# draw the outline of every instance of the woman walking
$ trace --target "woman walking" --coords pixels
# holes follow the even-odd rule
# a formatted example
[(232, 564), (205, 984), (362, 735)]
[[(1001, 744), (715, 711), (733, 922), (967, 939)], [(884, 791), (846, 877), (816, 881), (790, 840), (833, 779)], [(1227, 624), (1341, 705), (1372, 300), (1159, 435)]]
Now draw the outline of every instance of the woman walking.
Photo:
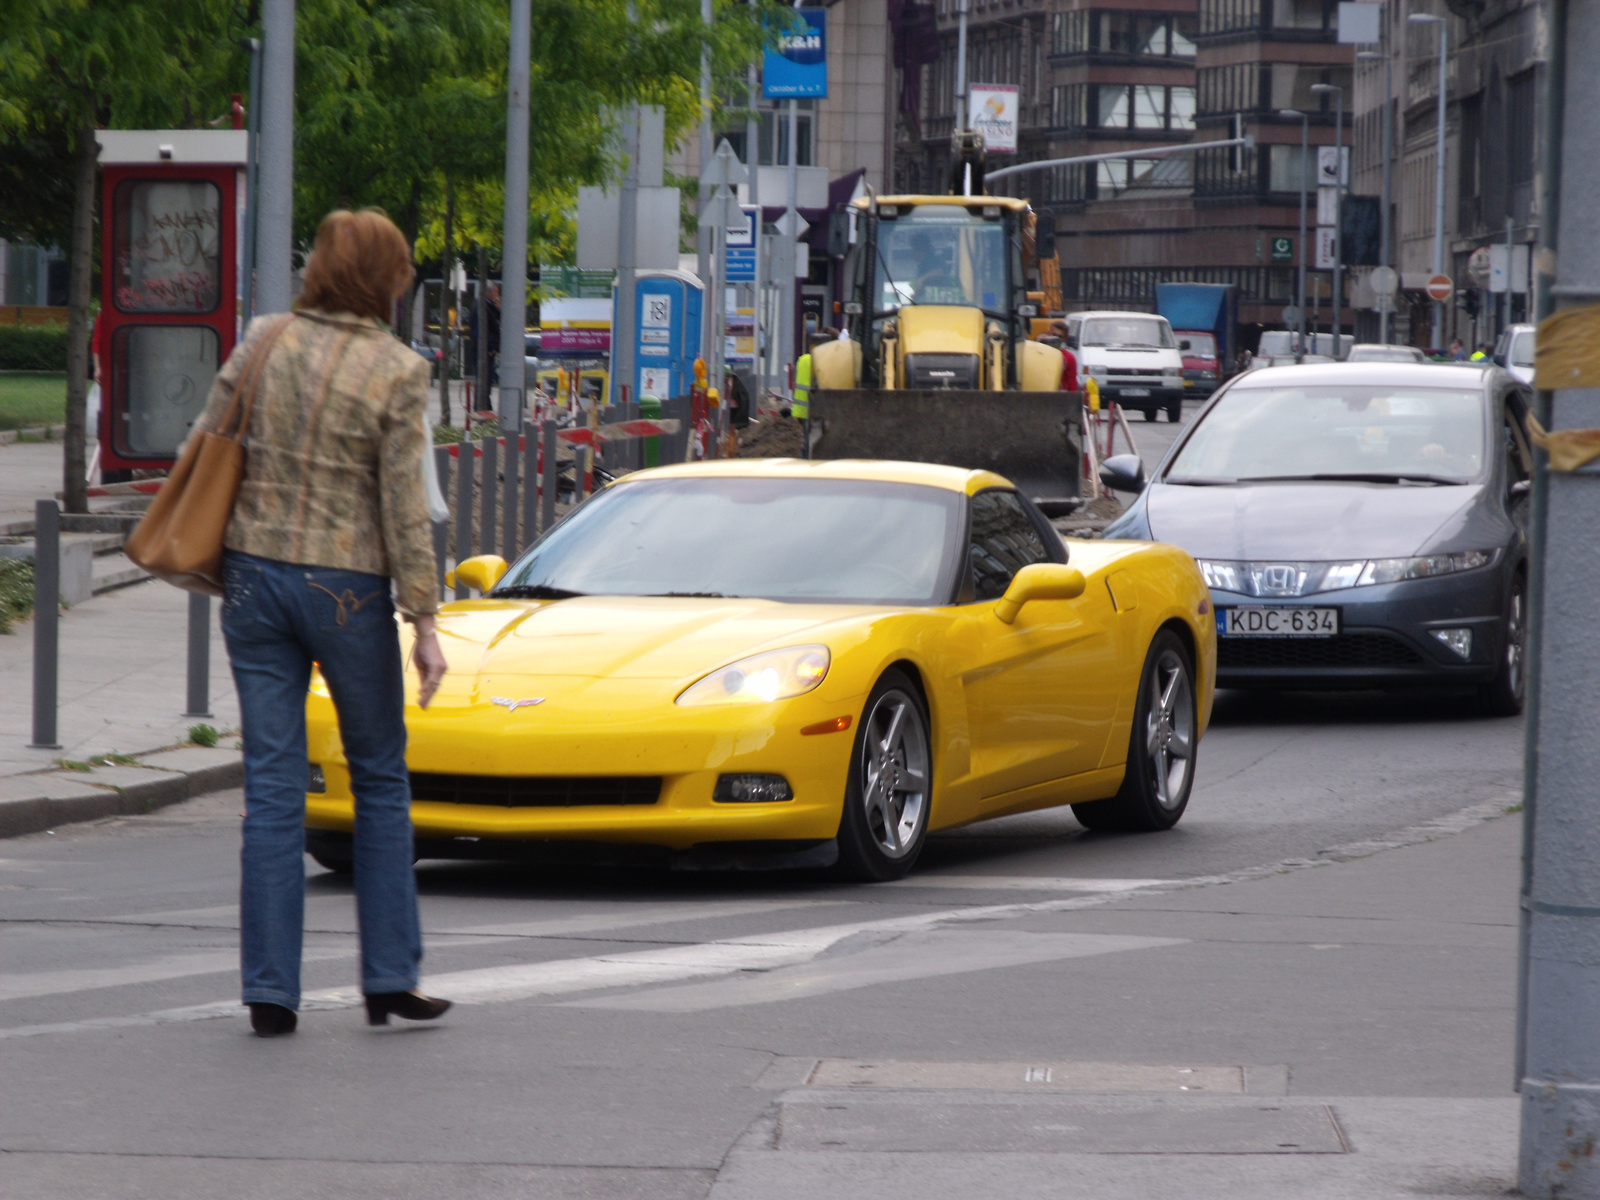
[(243, 718), (246, 804), (242, 848), (241, 947), (243, 994), (256, 1034), (275, 1037), (295, 1030), (299, 1000), (304, 898), (304, 816), (308, 769), (304, 708), (311, 670), (318, 665), (336, 706), (355, 801), (354, 882), (359, 922), (362, 984), (369, 1023), (386, 1024), (390, 1013), (417, 1020), (437, 1018), (450, 1004), (416, 992), (422, 948), (413, 864), (404, 718), (404, 672), (394, 611), (414, 624), (419, 705), (426, 707), (447, 668), (433, 629), (439, 593), (422, 482), (429, 366), (392, 336), (384, 323), (411, 280), (410, 254), (400, 231), (379, 211), (335, 211), (320, 226), (296, 314), (257, 318), (218, 375), (195, 431), (215, 431), (246, 374), (255, 374), (245, 475), (225, 538), (223, 628)]

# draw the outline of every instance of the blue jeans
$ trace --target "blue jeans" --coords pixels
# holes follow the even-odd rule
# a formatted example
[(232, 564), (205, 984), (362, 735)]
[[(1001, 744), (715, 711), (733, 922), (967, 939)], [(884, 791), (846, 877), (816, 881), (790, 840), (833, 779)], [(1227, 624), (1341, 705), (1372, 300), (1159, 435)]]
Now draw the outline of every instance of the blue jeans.
[(241, 905), (241, 960), (244, 1003), (266, 1002), (294, 1008), (299, 1006), (305, 877), (304, 826), (308, 771), (305, 707), (312, 663), (318, 664), (335, 704), (355, 802), (354, 879), (360, 934), (362, 988), (366, 995), (414, 989), (422, 953), (413, 859), (402, 664), (388, 578), (372, 574), (293, 564), (229, 551), (226, 555), (222, 623), (243, 720), (246, 814), (243, 826)]

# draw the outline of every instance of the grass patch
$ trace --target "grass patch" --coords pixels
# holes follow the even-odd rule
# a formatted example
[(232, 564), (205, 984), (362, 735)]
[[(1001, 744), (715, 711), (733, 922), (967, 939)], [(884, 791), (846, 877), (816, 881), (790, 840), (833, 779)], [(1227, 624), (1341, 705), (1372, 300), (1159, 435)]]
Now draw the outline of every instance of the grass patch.
[(54, 764), (63, 769), (86, 773), (92, 771), (92, 765), (86, 761), (58, 758), (53, 760)]
[(93, 766), (107, 766), (112, 765), (135, 766), (140, 765), (139, 760), (136, 756), (128, 755), (114, 751), (110, 753), (93, 756), (88, 760)]
[(32, 559), (0, 559), (0, 634), (11, 633), (11, 623), (24, 618), (32, 613), (34, 600), (34, 579)]
[(62, 424), (65, 420), (66, 392), (66, 374), (16, 374), (0, 373), (0, 429), (16, 429), (33, 426)]
[(219, 731), (208, 724), (198, 724), (190, 727), (188, 731), (190, 740), (193, 744), (208, 748), (214, 748), (218, 743)]

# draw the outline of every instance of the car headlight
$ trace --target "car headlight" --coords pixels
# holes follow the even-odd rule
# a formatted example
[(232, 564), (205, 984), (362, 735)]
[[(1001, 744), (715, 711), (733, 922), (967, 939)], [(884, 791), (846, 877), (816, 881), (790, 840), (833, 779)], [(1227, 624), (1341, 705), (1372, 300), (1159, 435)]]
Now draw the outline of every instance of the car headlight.
[(1175, 378), (1180, 377), (1182, 373), (1182, 369), (1178, 367), (1168, 367), (1163, 370), (1164, 377)]
[(1487, 550), (1418, 557), (1334, 562), (1239, 562), (1196, 560), (1207, 587), (1253, 597), (1282, 598), (1432, 577), (1488, 566), (1496, 560), (1497, 551)]
[(830, 651), (823, 645), (806, 645), (751, 656), (719, 668), (691, 685), (675, 700), (678, 705), (759, 704), (801, 695), (816, 688), (825, 678), (831, 662)]

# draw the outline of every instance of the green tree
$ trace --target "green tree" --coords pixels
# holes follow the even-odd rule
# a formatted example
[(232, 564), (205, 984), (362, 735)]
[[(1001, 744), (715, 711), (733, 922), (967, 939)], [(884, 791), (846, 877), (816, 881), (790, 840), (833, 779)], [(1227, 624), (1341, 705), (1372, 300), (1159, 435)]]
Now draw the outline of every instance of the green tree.
[(225, 104), (224, 78), (243, 78), (244, 56), (229, 39), (237, 14), (224, 0), (0, 0), (0, 182), (0, 234), (67, 246), (70, 265), (67, 419), (63, 490), (68, 512), (87, 509), (85, 404), (88, 368), (88, 324), (95, 236), (96, 127), (190, 127), (205, 123)]

